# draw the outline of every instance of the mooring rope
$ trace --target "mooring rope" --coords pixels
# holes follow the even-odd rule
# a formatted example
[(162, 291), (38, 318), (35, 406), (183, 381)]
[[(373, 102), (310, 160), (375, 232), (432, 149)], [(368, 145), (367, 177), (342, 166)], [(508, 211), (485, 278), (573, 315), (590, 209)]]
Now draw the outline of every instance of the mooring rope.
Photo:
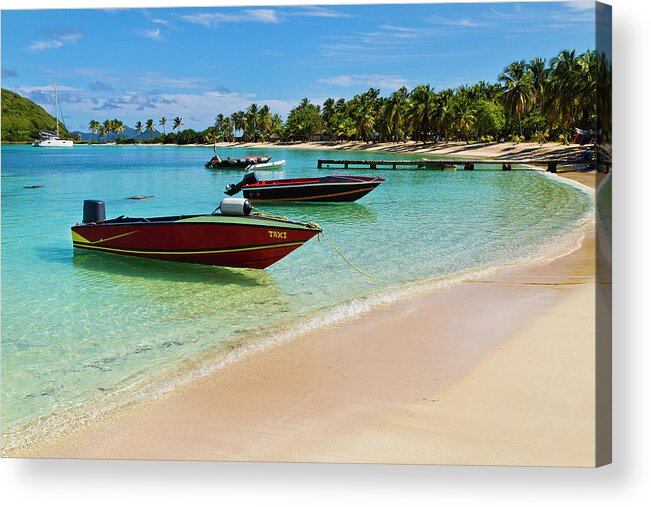
[[(307, 227), (312, 228), (321, 229), (317, 237), (318, 239), (322, 234), (334, 250), (348, 265), (361, 274), (373, 280), (375, 277), (365, 272), (353, 264), (334, 244), (331, 240), (316, 222), (311, 221), (306, 224)], [(290, 221), (287, 217), (271, 214), (266, 212), (258, 208), (254, 207), (252, 208), (257, 211), (250, 213), (253, 215), (272, 218), (275, 218)]]
[(339, 256), (349, 265), (355, 270), (361, 274), (373, 280), (375, 277), (365, 272), (356, 266), (348, 259), (346, 257), (334, 244), (331, 240), (322, 229), (321, 233), (328, 242)]

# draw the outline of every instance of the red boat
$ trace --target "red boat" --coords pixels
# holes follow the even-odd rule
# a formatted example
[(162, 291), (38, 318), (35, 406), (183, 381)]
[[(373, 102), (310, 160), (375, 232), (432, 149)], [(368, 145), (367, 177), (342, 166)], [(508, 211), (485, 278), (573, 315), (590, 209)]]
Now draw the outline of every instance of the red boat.
[(111, 220), (104, 220), (104, 203), (100, 201), (84, 201), (84, 222), (71, 227), (74, 248), (161, 260), (243, 268), (266, 268), (284, 257), (320, 232), (320, 227), (313, 223), (304, 224), (261, 214), (251, 214), (251, 203), (244, 199), (223, 199), (220, 214), (175, 216), (148, 218), (130, 218), (122, 216)]
[(376, 188), (384, 179), (380, 177), (365, 176), (331, 175), (325, 177), (311, 178), (279, 179), (274, 180), (258, 181), (254, 173), (248, 173), (241, 182), (233, 185), (228, 185), (224, 191), (229, 195), (233, 195), (242, 189), (244, 197), (253, 201), (293, 201), (316, 202), (348, 202), (357, 200)]

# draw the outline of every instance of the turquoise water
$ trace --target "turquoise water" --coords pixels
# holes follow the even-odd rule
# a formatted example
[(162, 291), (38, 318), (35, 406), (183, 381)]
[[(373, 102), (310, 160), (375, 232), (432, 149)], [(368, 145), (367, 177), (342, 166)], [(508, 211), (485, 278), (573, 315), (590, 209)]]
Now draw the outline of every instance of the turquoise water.
[[(376, 277), (371, 280), (350, 269), (325, 241), (312, 240), (267, 270), (261, 271), (187, 265), (114, 256), (91, 252), (72, 252), (69, 227), (81, 219), (83, 199), (103, 199), (108, 215), (150, 216), (210, 212), (218, 206), (225, 184), (239, 181), (242, 172), (215, 172), (202, 167), (212, 154), (212, 148), (136, 146), (76, 146), (72, 149), (38, 149), (27, 146), (2, 146), (2, 424), (9, 442), (22, 442), (102, 407), (163, 388), (180, 376), (284, 332), (315, 325), (359, 311), (399, 293), (446, 284), (457, 277), (504, 265), (529, 261), (568, 250), (593, 210), (593, 197), (574, 186), (533, 171), (383, 171), (387, 181), (357, 203), (283, 205), (264, 209), (301, 221), (315, 220), (353, 263)], [(272, 149), (267, 153), (288, 163), (284, 172), (265, 173), (267, 178), (317, 175), (316, 159), (337, 157), (336, 152)], [(345, 152), (345, 158), (392, 158), (387, 154)], [(222, 157), (260, 153), (241, 149), (221, 150)], [(128, 200), (132, 195), (154, 195), (150, 200)], [(379, 174), (357, 169), (356, 174)], [(28, 185), (43, 185), (37, 189), (24, 189)]]

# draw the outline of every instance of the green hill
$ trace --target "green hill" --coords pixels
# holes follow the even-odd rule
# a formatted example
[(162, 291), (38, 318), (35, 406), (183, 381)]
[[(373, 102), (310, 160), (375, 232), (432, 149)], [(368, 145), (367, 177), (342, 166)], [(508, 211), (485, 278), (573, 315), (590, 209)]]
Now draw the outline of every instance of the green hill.
[[(2, 125), (1, 134), (1, 140), (7, 142), (28, 142), (38, 138), (41, 130), (56, 131), (56, 120), (41, 107), (33, 102), (9, 90), (1, 89), (1, 96)], [(59, 125), (59, 130), (61, 137), (66, 137), (70, 134), (60, 122)]]

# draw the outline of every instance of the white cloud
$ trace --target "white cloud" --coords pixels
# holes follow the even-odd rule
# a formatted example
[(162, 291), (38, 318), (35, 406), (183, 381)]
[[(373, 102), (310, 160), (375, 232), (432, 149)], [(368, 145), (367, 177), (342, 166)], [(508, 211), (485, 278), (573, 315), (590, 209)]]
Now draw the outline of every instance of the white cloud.
[(570, 1), (572, 2), (567, 2), (563, 5), (569, 10), (577, 12), (586, 11), (593, 11), (595, 8), (595, 3), (590, 1)]
[(173, 77), (166, 76), (158, 73), (146, 72), (135, 76), (135, 80), (141, 85), (151, 87), (155, 87), (177, 89), (206, 88), (208, 81), (206, 78), (190, 76), (190, 77), (177, 76)]
[(54, 49), (59, 48), (65, 45), (74, 44), (83, 36), (82, 32), (72, 29), (67, 29), (60, 31), (48, 31), (49, 38), (44, 40), (39, 40), (31, 42), (26, 49), (29, 52), (38, 52), (49, 49)]
[(201, 25), (208, 28), (213, 28), (223, 23), (246, 22), (253, 22), (271, 24), (275, 24), (283, 22), (283, 18), (273, 9), (262, 9), (246, 9), (237, 13), (211, 12), (205, 12), (194, 14), (180, 15), (181, 20), (188, 22)]
[(154, 41), (159, 41), (164, 40), (161, 33), (160, 28), (150, 29), (144, 28), (142, 29), (138, 29), (133, 31), (133, 33), (139, 36), (150, 39)]
[(442, 25), (449, 27), (468, 28), (481, 27), (486, 25), (476, 21), (469, 18), (450, 18), (439, 16), (430, 16), (426, 21), (433, 24)]
[[(21, 86), (16, 89), (17, 93), (24, 94), (28, 94), (34, 92), (48, 92), (53, 93), (53, 85), (46, 85), (44, 86)], [(57, 85), (57, 91), (60, 92), (66, 91), (75, 92), (84, 90), (82, 88), (74, 87), (63, 85)]]
[(302, 10), (292, 11), (287, 14), (298, 16), (319, 17), (337, 18), (346, 17), (354, 17), (350, 14), (346, 13), (321, 6), (307, 6), (300, 9)]
[(410, 80), (398, 75), (370, 74), (349, 74), (347, 75), (339, 75), (317, 80), (320, 82), (326, 84), (345, 87), (362, 86), (368, 86), (377, 87), (394, 90), (404, 86), (410, 87)]

